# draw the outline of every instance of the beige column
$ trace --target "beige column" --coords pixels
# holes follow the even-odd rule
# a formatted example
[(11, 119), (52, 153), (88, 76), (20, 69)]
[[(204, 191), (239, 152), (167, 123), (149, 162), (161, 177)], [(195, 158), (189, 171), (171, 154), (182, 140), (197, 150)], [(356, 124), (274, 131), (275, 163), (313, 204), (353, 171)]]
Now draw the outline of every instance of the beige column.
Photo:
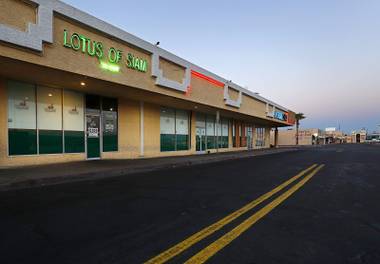
[(270, 132), (271, 128), (269, 127), (265, 127), (264, 137), (265, 141), (265, 148), (269, 148), (270, 146)]
[(144, 102), (142, 101), (140, 101), (140, 157), (143, 157), (144, 155)]
[(1, 78), (0, 79), (0, 166), (2, 165), (6, 165), (7, 161), (8, 143), (8, 132), (7, 130), (8, 126), (7, 105), (8, 105), (7, 101), (7, 97), (6, 80)]
[(191, 111), (190, 124), (190, 137), (191, 135), (190, 142), (191, 142), (190, 149), (191, 152), (194, 153), (196, 152), (196, 113), (195, 111)]

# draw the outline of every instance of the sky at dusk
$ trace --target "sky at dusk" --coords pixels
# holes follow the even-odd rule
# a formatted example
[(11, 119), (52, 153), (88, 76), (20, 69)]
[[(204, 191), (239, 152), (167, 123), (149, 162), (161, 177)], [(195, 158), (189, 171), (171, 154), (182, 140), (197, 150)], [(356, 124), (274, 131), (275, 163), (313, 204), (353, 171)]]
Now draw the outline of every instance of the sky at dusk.
[(305, 113), (308, 118), (301, 122), (301, 127), (310, 128), (340, 127), (345, 132), (366, 127), (370, 132), (379, 128), (380, 118), (380, 0), (357, 0), (279, 1), (263, 1), (228, 0), (210, 1), (203, 0), (181, 1), (176, 0), (148, 1), (136, 1), (114, 0), (103, 1), (77, 0), (65, 0), (63, 1), (152, 43), (161, 42), (160, 47), (211, 71), (292, 110)]

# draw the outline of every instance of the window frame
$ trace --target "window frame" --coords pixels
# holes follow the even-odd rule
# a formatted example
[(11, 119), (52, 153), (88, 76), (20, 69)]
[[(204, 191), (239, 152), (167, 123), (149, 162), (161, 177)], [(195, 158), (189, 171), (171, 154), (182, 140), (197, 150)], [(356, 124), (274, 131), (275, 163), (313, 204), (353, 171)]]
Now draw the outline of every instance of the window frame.
[[(187, 151), (191, 150), (191, 111), (163, 106), (161, 106), (160, 109), (160, 144), (159, 149), (160, 147), (160, 153), (163, 152), (172, 152), (183, 151)], [(162, 135), (166, 135), (161, 133), (161, 114), (164, 109), (166, 109), (174, 112), (174, 134), (170, 134), (174, 136), (174, 149), (172, 150), (163, 150), (162, 145)], [(182, 134), (177, 134), (177, 111), (182, 111), (186, 113), (187, 115), (187, 143), (187, 148), (185, 149), (178, 149), (178, 141), (177, 136), (180, 135), (184, 135)]]

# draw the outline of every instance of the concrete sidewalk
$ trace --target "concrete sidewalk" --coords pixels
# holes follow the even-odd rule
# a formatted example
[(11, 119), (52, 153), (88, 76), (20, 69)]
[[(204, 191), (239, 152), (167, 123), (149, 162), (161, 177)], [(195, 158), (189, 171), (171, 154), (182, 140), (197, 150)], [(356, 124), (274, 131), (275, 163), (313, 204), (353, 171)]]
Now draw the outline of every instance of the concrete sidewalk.
[(75, 162), (24, 167), (0, 169), (0, 191), (4, 191), (12, 189), (19, 189), (70, 182), (76, 181), (91, 180), (125, 175), (135, 173), (151, 171), (168, 168), (188, 166), (244, 158), (294, 151), (298, 148), (280, 148), (278, 149), (268, 149), (248, 151), (231, 152), (186, 156), (134, 159), (112, 160), (99, 160)]

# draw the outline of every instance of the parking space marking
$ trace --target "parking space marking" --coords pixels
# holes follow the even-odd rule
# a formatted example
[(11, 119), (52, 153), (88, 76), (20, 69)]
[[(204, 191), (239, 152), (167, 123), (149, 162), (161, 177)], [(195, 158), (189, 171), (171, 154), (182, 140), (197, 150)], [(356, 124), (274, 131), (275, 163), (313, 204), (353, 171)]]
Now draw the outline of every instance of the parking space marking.
[(183, 241), (173, 246), (167, 250), (147, 261), (144, 263), (153, 264), (164, 263), (192, 246), (198, 242), (212, 234), (250, 210), (271, 197), (301, 177), (308, 173), (315, 168), (318, 164), (313, 164), (313, 165), (302, 171), (296, 175), (275, 188), (249, 203), (243, 207), (234, 212), (215, 223), (192, 235)]
[(247, 219), (244, 222), (233, 229), (202, 250), (185, 262), (187, 264), (198, 264), (206, 262), (210, 258), (238, 237), (252, 226), (258, 221), (274, 209), (280, 204), (288, 198), (299, 189), (313, 177), (319, 171), (324, 167), (324, 163), (315, 169), (304, 178), (292, 187), (257, 212)]

